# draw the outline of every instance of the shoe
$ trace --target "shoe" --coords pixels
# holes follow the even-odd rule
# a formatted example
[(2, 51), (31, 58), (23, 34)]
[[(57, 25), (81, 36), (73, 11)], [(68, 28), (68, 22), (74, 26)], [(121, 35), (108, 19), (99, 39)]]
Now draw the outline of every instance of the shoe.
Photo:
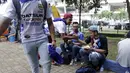
[(39, 67), (42, 68), (42, 67), (39, 63)]
[(73, 65), (74, 64), (74, 60), (71, 60), (70, 65)]
[(81, 65), (84, 65), (84, 62), (81, 62)]
[(60, 64), (59, 64), (54, 61), (53, 60), (52, 65), (56, 66), (60, 66)]

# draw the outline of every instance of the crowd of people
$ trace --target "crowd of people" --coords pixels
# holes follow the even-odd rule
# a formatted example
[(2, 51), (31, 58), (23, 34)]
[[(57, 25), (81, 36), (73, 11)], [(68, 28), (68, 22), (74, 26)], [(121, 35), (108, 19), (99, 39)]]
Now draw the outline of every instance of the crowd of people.
[[(73, 22), (73, 15), (70, 13), (66, 13), (63, 18), (54, 18), (54, 20), (52, 20), (51, 15), (51, 11), (49, 7), (49, 4), (44, 0), (20, 0), (19, 6), (20, 4), (21, 6), (21, 21), (20, 25), (21, 29), (20, 32), (21, 38), (21, 42), (24, 48), (24, 51), (27, 57), (29, 65), (30, 65), (32, 73), (39, 73), (39, 63), (42, 67), (44, 73), (50, 73), (51, 67), (51, 57), (56, 63), (60, 64), (64, 63), (67, 59), (70, 59), (69, 63), (70, 65), (74, 65), (78, 60), (80, 61), (82, 66), (84, 65), (85, 66), (93, 68), (97, 71), (102, 71), (101, 69), (111, 70), (112, 71), (118, 73), (129, 73), (130, 71), (130, 56), (129, 58), (130, 53), (129, 49), (130, 39), (130, 32), (126, 35), (126, 39), (123, 40), (118, 43), (118, 53), (117, 60), (115, 61), (110, 60), (106, 59), (106, 58), (108, 54), (108, 39), (104, 36), (100, 34), (99, 35), (98, 29), (96, 25), (93, 25), (88, 28), (88, 30), (90, 34), (86, 39), (84, 33), (80, 32), (78, 29), (79, 25), (78, 22)], [(16, 19), (17, 13), (17, 6), (16, 8), (13, 2), (15, 1), (11, 0), (7, 0), (7, 2), (0, 7), (0, 9), (4, 11), (0, 13), (0, 35), (10, 26), (9, 30), (10, 30), (9, 36), (7, 37), (14, 36), (16, 32), (16, 31), (13, 26), (9, 24), (13, 20), (11, 19)], [(62, 41), (60, 45), (61, 51), (60, 55), (58, 52), (58, 54), (53, 50), (57, 48), (55, 36), (55, 32), (59, 32), (61, 40)], [(73, 28), (72, 32), (68, 33), (66, 32), (67, 26), (67, 25), (71, 25), (74, 27)], [(43, 26), (45, 23), (46, 20), (48, 27)], [(52, 46), (48, 47), (47, 43), (51, 43), (50, 44), (48, 44)]]

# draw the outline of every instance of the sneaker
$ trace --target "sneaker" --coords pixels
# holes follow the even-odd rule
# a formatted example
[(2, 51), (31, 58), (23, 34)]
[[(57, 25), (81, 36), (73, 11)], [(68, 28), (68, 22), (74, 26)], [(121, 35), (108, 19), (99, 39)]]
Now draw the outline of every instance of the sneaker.
[(39, 63), (39, 67), (42, 68), (42, 67)]
[(71, 60), (70, 65), (73, 65), (74, 64), (74, 60)]
[(84, 65), (84, 62), (81, 62), (81, 65)]
[(52, 62), (52, 65), (56, 66), (60, 66), (61, 65), (55, 62)]

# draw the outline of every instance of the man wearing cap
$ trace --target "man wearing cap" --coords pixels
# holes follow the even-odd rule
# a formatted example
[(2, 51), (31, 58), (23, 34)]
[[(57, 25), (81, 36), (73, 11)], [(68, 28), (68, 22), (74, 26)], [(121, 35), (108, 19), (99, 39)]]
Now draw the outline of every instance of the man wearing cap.
[(130, 31), (129, 31), (126, 36), (126, 39), (120, 41), (117, 46), (118, 46), (118, 54), (116, 60), (116, 61), (111, 60), (107, 60), (105, 61), (103, 66), (105, 70), (106, 69), (110, 70), (116, 73), (130, 73), (130, 45), (129, 47), (130, 43)]
[[(59, 18), (55, 18), (53, 21), (55, 29), (58, 33), (60, 33), (61, 38), (63, 39), (64, 43), (60, 44), (62, 45), (60, 46), (64, 54), (65, 51), (66, 53), (66, 49), (62, 47), (65, 47), (65, 43), (67, 43), (69, 39), (75, 39), (78, 37), (74, 35), (67, 35), (66, 30), (67, 32), (66, 27), (67, 29), (66, 25), (70, 25), (72, 21), (73, 15), (70, 13), (66, 13), (65, 15), (64, 13), (64, 18), (63, 19)], [(72, 47), (70, 44), (68, 47)]]
[(85, 41), (85, 42), (81, 40), (77, 40), (84, 45), (86, 45), (90, 44), (90, 46), (86, 46), (81, 49), (80, 52), (82, 59), (84, 59), (84, 63), (87, 63), (88, 65), (89, 61), (88, 57), (90, 52), (90, 51), (94, 51), (99, 53), (103, 55), (105, 58), (107, 56), (108, 52), (108, 47), (107, 38), (105, 36), (101, 35), (99, 35), (97, 26), (94, 25), (90, 26), (88, 30), (89, 30), (90, 34), (90, 35)]
[[(70, 25), (72, 21), (73, 15), (70, 13), (66, 13), (65, 15), (64, 13), (64, 18), (55, 18), (53, 21), (54, 26), (55, 30), (55, 32), (61, 33), (60, 34), (61, 38), (64, 40), (69, 39), (73, 39), (74, 37), (75, 36), (70, 36), (66, 35), (66, 27), (67, 29), (66, 25)], [(49, 36), (49, 38), (51, 42), (51, 38)], [(46, 27), (47, 29), (49, 28), (47, 27)], [(48, 30), (47, 32), (49, 32)]]

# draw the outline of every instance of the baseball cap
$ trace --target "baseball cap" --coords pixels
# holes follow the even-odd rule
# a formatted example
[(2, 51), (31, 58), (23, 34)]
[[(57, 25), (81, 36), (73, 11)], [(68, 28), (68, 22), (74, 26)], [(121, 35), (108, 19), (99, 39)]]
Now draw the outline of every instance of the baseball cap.
[(93, 25), (89, 27), (88, 30), (93, 31), (98, 31), (98, 27), (95, 25)]
[(72, 18), (74, 16), (70, 13), (66, 13), (65, 15), (64, 13), (64, 18), (67, 19), (68, 18)]

